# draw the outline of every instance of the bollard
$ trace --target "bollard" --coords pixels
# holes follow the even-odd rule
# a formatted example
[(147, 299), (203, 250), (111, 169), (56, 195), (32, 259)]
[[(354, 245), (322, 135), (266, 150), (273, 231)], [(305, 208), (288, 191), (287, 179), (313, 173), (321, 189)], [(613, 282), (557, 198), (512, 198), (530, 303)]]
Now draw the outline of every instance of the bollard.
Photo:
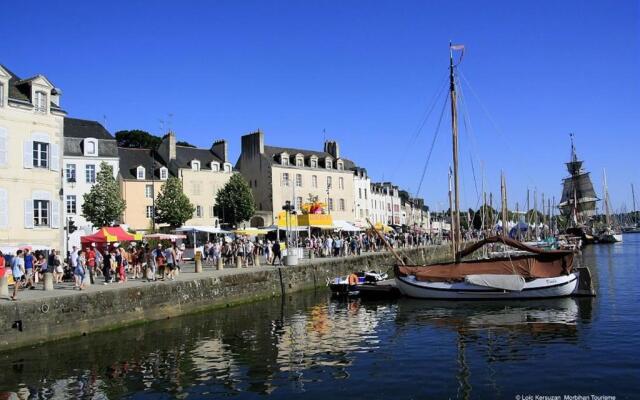
[(242, 257), (238, 256), (236, 256), (236, 268), (238, 268), (238, 269), (242, 268)]
[(200, 251), (197, 251), (194, 258), (195, 258), (195, 272), (197, 273), (201, 273), (202, 271), (202, 255)]
[(85, 286), (90, 286), (91, 284), (91, 279), (88, 271), (87, 271), (84, 276), (84, 278), (82, 284)]
[(309, 252), (309, 259), (315, 259), (315, 253), (313, 249), (312, 248)]
[(44, 276), (43, 280), (44, 284), (44, 290), (46, 291), (50, 291), (54, 290), (53, 279), (53, 274), (50, 272), (46, 272), (43, 274)]
[(254, 267), (259, 267), (260, 265), (260, 254), (255, 254), (254, 259)]
[(217, 270), (219, 270), (219, 271), (224, 269), (224, 265), (223, 262), (222, 257), (218, 257), (217, 260)]
[(6, 275), (5, 275), (1, 277), (0, 278), (0, 297), (7, 297), (9, 296), (8, 279)]

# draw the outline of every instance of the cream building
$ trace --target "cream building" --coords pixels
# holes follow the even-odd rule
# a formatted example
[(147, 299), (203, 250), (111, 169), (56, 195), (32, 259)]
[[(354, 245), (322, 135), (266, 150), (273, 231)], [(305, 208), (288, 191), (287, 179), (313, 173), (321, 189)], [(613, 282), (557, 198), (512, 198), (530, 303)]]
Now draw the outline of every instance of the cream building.
[(371, 183), (371, 202), (370, 207), (374, 223), (380, 223), (388, 225), (401, 225), (401, 212), (400, 208), (401, 204), (398, 187), (388, 182), (382, 183)]
[(154, 151), (149, 149), (118, 148), (119, 160), (119, 181), (122, 198), (126, 201), (126, 208), (123, 213), (121, 222), (136, 231), (149, 231), (154, 227), (152, 222), (154, 200), (159, 192), (162, 183), (168, 179), (169, 171), (167, 167), (158, 162)]
[(335, 219), (353, 222), (355, 214), (353, 170), (355, 166), (353, 162), (341, 157), (338, 144), (334, 141), (326, 141), (323, 151), (304, 150), (292, 148), (270, 146), (264, 145), (264, 133), (256, 132), (241, 137), (242, 149), (235, 168), (247, 179), (252, 190), (257, 211), (251, 222), (251, 226), (264, 226), (274, 224), (277, 215), (288, 200), (297, 210), (313, 196), (317, 196), (320, 201), (327, 203), (328, 212)]
[(65, 225), (72, 220), (78, 230), (68, 236), (68, 248), (75, 246), (80, 247), (80, 237), (93, 232), (93, 227), (82, 215), (83, 196), (90, 191), (96, 180), (102, 161), (111, 166), (115, 177), (117, 177), (119, 167), (117, 141), (99, 122), (72, 118), (64, 118), (63, 183), (63, 191), (64, 195), (63, 208), (63, 220)]
[(63, 135), (63, 120), (66, 113), (60, 107), (60, 91), (46, 77), (39, 75), (26, 79), (21, 79), (6, 68), (0, 65), (0, 246), (6, 249), (20, 245), (30, 244), (35, 248), (47, 246), (61, 250), (63, 243), (63, 230), (61, 206), (61, 175)]
[(209, 149), (182, 146), (176, 145), (176, 139), (175, 134), (170, 132), (164, 138), (157, 152), (157, 158), (164, 166), (168, 167), (169, 173), (181, 179), (183, 183), (183, 189), (196, 209), (192, 218), (183, 225), (192, 226), (208, 226), (219, 227), (219, 221), (215, 208), (215, 200), (217, 193), (229, 180), (234, 172), (231, 164), (228, 160), (228, 143), (224, 140), (216, 140)]

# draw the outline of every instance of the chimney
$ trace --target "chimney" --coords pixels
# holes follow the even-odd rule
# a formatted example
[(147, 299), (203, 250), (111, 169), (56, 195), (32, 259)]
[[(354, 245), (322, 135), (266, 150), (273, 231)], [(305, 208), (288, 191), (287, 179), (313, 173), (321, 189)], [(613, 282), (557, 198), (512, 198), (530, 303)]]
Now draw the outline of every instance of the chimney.
[(241, 158), (252, 158), (259, 155), (264, 153), (264, 135), (262, 131), (259, 130), (256, 132), (245, 135), (241, 137)]
[(214, 154), (224, 162), (228, 162), (228, 145), (226, 141), (227, 140), (216, 140), (212, 145), (211, 150)]
[(337, 142), (332, 140), (326, 140), (324, 144), (324, 151), (329, 154), (336, 159), (340, 158), (339, 151), (339, 147)]
[(176, 139), (175, 135), (172, 131), (168, 131), (170, 132), (164, 136), (157, 150), (158, 153), (167, 160), (167, 162), (171, 161), (176, 159)]

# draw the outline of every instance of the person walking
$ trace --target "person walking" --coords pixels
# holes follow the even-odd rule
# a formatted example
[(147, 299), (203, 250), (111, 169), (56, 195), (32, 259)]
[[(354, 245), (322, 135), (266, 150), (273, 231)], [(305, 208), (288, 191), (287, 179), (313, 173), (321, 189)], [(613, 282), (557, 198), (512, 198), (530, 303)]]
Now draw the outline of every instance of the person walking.
[(177, 258), (175, 250), (175, 243), (173, 246), (169, 247), (165, 250), (164, 256), (166, 260), (166, 265), (168, 270), (167, 277), (170, 281), (175, 279), (176, 259)]
[(4, 255), (1, 250), (0, 253), (0, 279), (4, 277), (6, 272)]
[[(86, 271), (86, 253), (83, 251), (76, 251), (76, 261), (74, 269), (75, 284), (74, 289), (83, 290), (85, 285), (84, 286), (84, 282)], [(74, 250), (75, 252), (75, 245)]]
[(111, 281), (111, 255), (108, 250), (109, 249), (105, 249), (102, 255), (103, 265), (102, 271), (104, 278), (104, 285), (108, 285)]
[(13, 293), (11, 297), (11, 301), (16, 301), (17, 297), (18, 289), (22, 281), (22, 278), (24, 274), (24, 265), (23, 250), (17, 250), (16, 255), (11, 261), (11, 265), (14, 282), (14, 286)]
[(26, 280), (25, 285), (29, 287), (29, 289), (35, 289), (34, 276), (34, 262), (35, 258), (29, 249), (25, 249), (24, 254), (25, 272)]
[(280, 266), (281, 264), (282, 266), (282, 259), (281, 252), (280, 243), (278, 239), (276, 239), (272, 247), (273, 255), (272, 265), (275, 265), (276, 259), (277, 257)]

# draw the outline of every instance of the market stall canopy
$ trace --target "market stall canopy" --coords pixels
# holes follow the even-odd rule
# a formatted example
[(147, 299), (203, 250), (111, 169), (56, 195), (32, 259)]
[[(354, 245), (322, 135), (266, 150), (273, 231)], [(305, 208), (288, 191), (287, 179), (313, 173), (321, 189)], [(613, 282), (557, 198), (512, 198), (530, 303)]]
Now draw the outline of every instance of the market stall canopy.
[(202, 232), (216, 234), (228, 234), (232, 232), (221, 229), (216, 226), (183, 226), (176, 229), (175, 232)]
[(261, 235), (265, 235), (270, 231), (266, 229), (261, 229), (253, 227), (249, 228), (237, 229), (232, 232), (236, 234), (237, 235), (247, 235), (252, 236)]
[(155, 234), (150, 234), (144, 235), (145, 240), (146, 239), (164, 240), (168, 240), (173, 241), (180, 239), (186, 239), (187, 235), (177, 234), (173, 234), (153, 233)]
[(333, 223), (333, 228), (339, 231), (350, 232), (357, 232), (363, 230), (347, 221), (341, 220), (334, 220)]
[(39, 251), (37, 250), (45, 251), (49, 251), (53, 249), (48, 246), (39, 245), (33, 244), (24, 244), (22, 245), (0, 245), (0, 251), (5, 255), (15, 255), (18, 249), (19, 250)]
[(382, 232), (387, 233), (395, 231), (390, 226), (381, 224), (382, 223), (379, 223), (375, 224), (375, 229)]
[(123, 230), (121, 227), (117, 226), (118, 227), (105, 227), (101, 228), (96, 232), (91, 235), (83, 236), (81, 238), (81, 242), (83, 247), (87, 244), (94, 243), (98, 244), (105, 243), (111, 243), (125, 241), (130, 241), (141, 240), (142, 235), (138, 234), (131, 234)]

